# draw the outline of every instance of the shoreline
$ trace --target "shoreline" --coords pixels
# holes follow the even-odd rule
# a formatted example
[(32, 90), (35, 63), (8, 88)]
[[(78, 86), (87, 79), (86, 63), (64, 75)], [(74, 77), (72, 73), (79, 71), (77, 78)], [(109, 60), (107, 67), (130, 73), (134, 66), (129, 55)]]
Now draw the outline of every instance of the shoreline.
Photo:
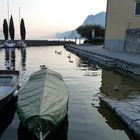
[[(81, 45), (68, 44), (64, 45), (64, 48), (69, 51), (74, 53), (80, 57), (87, 60), (92, 63), (96, 63), (101, 66), (105, 68), (110, 69), (114, 71), (118, 72), (126, 76), (140, 80), (140, 54), (125, 53), (121, 52), (117, 52), (106, 49), (105, 49), (101, 46), (82, 45)], [(136, 62), (134, 61), (137, 60)], [(130, 59), (127, 59), (128, 58)]]
[[(26, 40), (24, 41), (27, 45), (28, 48), (28, 46), (32, 47), (35, 46), (33, 47), (44, 46), (53, 46), (58, 45), (56, 46), (60, 45), (73, 44), (75, 44), (75, 42), (73, 41), (68, 40), (68, 41), (54, 40)], [(14, 40), (14, 43), (16, 43), (20, 40)], [(4, 40), (0, 40), (1, 43), (4, 43)], [(20, 47), (16, 47), (16, 46), (13, 48), (18, 48)], [(4, 48), (6, 47), (2, 47), (0, 48)]]

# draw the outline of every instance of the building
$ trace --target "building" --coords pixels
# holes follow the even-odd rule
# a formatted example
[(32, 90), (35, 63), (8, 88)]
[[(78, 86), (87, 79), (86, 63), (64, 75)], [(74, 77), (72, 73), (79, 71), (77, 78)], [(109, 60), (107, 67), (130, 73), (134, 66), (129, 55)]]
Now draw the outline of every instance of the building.
[(120, 51), (135, 52), (140, 53), (140, 0), (108, 0), (107, 5), (106, 27), (105, 38), (105, 42), (104, 47), (107, 48), (114, 50)]

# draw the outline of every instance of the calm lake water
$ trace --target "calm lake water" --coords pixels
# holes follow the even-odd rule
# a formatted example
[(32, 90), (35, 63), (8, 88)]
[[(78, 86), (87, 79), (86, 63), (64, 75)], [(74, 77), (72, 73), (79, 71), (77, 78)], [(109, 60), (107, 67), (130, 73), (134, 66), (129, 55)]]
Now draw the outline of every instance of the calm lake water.
[[(49, 68), (62, 74), (64, 80), (68, 87), (70, 96), (69, 102), (69, 106), (68, 115), (66, 119), (63, 123), (47, 140), (96, 140), (137, 140), (123, 125), (114, 114), (101, 104), (98, 98), (101, 92), (110, 94), (107, 96), (113, 96), (121, 100), (132, 94), (136, 91), (140, 90), (139, 82), (135, 82), (137, 84), (134, 84), (134, 81), (130, 79), (110, 71), (103, 70), (96, 65), (92, 65), (71, 53), (71, 60), (67, 57), (70, 53), (65, 50), (62, 46), (53, 46), (48, 47), (29, 47), (25, 49), (11, 49), (7, 50), (3, 49), (0, 50), (0, 69), (11, 67), (14, 69), (22, 69), (21, 80), (23, 84), (27, 81), (31, 73), (39, 70), (39, 65), (44, 64)], [(31, 140), (30, 135), (27, 130), (24, 130), (21, 125), (17, 115), (15, 112), (15, 107), (13, 104), (13, 109), (11, 109), (10, 118), (3, 117), (4, 121), (0, 120), (0, 126), (1, 140)], [(117, 96), (112, 89), (114, 84), (121, 85), (121, 91)], [(61, 55), (56, 53), (55, 54), (55, 50), (62, 51)], [(6, 125), (3, 129), (2, 122)], [(0, 117), (4, 114), (1, 112)], [(111, 81), (109, 77), (109, 76), (111, 76)]]

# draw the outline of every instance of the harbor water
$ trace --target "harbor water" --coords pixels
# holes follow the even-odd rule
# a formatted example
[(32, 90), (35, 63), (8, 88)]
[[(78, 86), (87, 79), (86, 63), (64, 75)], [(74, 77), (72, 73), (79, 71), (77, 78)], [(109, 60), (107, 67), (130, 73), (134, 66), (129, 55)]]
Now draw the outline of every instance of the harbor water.
[[(95, 64), (90, 64), (86, 61), (81, 59), (77, 56), (67, 51), (61, 46), (46, 46), (42, 47), (29, 47), (21, 49), (0, 49), (0, 69), (8, 69), (10, 68), (15, 69), (19, 69), (21, 73), (21, 82), (24, 86), (30, 75), (30, 74), (38, 70), (42, 64), (55, 71), (61, 73), (66, 84), (69, 90), (69, 103), (68, 114), (65, 120), (61, 126), (46, 139), (49, 140), (106, 140), (136, 140), (134, 134), (130, 132), (118, 118), (103, 105), (99, 102), (99, 97), (102, 94), (107, 94), (107, 96), (111, 96), (120, 100), (122, 100), (127, 97), (134, 93), (139, 94), (137, 91), (140, 91), (139, 82), (134, 81), (134, 80), (116, 73), (106, 70), (102, 69)], [(15, 105), (13, 109), (13, 113), (11, 113), (10, 121), (5, 117), (3, 117), (6, 125), (4, 127), (0, 124), (0, 136), (0, 140), (31, 140), (31, 135), (26, 129), (25, 131), (21, 124), (15, 111)], [(113, 91), (113, 87), (116, 83), (121, 85), (121, 92), (117, 93)], [(0, 116), (2, 116), (2, 112), (0, 112)], [(0, 119), (0, 123), (4, 121)]]

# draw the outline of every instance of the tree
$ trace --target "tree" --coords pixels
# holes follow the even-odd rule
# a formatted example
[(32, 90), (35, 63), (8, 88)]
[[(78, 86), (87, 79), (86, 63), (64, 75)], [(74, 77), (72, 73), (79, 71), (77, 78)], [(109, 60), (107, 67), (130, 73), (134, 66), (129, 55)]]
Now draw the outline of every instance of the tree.
[[(86, 25), (84, 26), (80, 26), (76, 29), (79, 34), (83, 37), (87, 39), (88, 39), (89, 42), (92, 42), (93, 39), (103, 38), (102, 39), (104, 38), (104, 34), (105, 32), (104, 28), (98, 25)], [(93, 29), (95, 32), (95, 38), (92, 38), (92, 33)]]
[(8, 40), (8, 24), (6, 19), (4, 19), (3, 24), (3, 31), (5, 40)]
[(9, 26), (9, 31), (11, 40), (14, 40), (15, 34), (14, 24), (12, 14), (11, 16)]
[(21, 20), (20, 27), (20, 31), (21, 39), (24, 40), (25, 40), (26, 35), (26, 31), (24, 21), (23, 17)]

